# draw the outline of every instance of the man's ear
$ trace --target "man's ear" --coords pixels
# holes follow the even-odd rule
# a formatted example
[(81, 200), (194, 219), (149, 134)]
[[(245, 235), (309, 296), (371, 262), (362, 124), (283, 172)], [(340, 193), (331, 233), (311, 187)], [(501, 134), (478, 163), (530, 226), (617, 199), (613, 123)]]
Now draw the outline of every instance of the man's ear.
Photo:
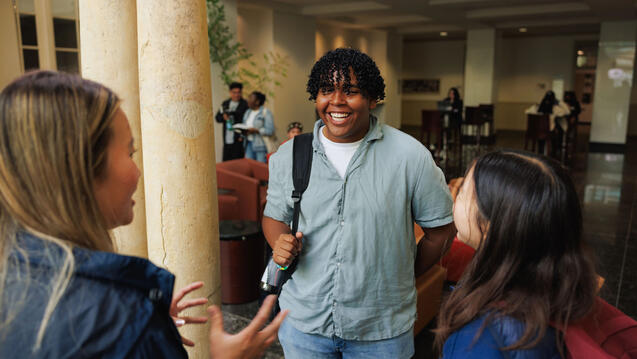
[(377, 101), (375, 100), (371, 100), (373, 101), (370, 101), (369, 107), (370, 109), (374, 109), (377, 105)]

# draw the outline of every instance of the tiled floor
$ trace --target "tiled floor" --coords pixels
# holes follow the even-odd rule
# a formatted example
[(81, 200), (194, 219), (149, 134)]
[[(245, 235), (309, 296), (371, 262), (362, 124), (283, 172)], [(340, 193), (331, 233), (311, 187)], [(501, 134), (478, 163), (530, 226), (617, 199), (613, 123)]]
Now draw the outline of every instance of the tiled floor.
[[(583, 205), (584, 229), (584, 236), (597, 256), (598, 272), (606, 280), (601, 292), (602, 297), (632, 317), (637, 319), (637, 239), (637, 138), (629, 138), (626, 154), (614, 154), (588, 153), (587, 142), (589, 126), (580, 126), (578, 148), (570, 164), (571, 172)], [(257, 303), (253, 302), (245, 305), (223, 305), (226, 329), (235, 332), (246, 326), (257, 310)], [(499, 131), (495, 145), (490, 148), (522, 148), (524, 143), (524, 132), (506, 131)], [(416, 352), (415, 358), (434, 358), (431, 348), (433, 335), (426, 329), (415, 338)], [(447, 169), (447, 177), (451, 178), (461, 174), (475, 152), (470, 149), (465, 151), (461, 165), (449, 165)], [(284, 358), (279, 344), (275, 343), (266, 353), (265, 358)]]

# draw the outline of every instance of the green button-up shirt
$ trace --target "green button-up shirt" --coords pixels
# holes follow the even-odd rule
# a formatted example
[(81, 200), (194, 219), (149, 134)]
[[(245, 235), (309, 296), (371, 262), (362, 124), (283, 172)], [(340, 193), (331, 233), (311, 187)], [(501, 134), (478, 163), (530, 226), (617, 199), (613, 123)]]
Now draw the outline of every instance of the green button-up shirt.
[[(314, 130), (312, 171), (308, 187), (302, 197), (299, 230), (304, 233), (303, 246), (296, 271), (283, 288), (280, 298), (281, 308), (290, 310), (287, 320), (300, 331), (330, 337), (335, 336), (349, 340), (377, 340), (396, 337), (412, 328), (416, 317), (416, 296), (414, 270), (416, 247), (413, 229), (414, 220), (423, 227), (430, 228), (446, 225), (452, 221), (452, 201), (441, 170), (436, 166), (429, 151), (419, 142), (406, 134), (379, 122), (371, 116), (370, 129), (348, 165), (344, 180), (337, 172), (326, 156), (318, 138), (318, 132), (323, 123), (317, 120)], [(270, 159), (269, 185), (264, 216), (289, 224), (293, 216), (292, 141), (287, 141)]]

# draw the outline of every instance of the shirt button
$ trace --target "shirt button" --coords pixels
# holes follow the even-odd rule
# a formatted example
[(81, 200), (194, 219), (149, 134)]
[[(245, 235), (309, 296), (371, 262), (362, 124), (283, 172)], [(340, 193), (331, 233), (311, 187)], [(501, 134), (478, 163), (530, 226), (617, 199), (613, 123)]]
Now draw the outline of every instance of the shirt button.
[(345, 222), (343, 221), (341, 221), (340, 224), (342, 226), (344, 226)]

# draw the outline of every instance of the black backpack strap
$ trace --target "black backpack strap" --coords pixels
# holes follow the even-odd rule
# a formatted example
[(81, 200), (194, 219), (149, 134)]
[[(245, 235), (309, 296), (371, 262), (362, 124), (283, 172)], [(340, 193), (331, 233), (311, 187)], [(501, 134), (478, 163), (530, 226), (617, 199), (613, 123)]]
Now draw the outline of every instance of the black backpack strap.
[(295, 136), (293, 140), (293, 179), (294, 189), (292, 195), (294, 203), (294, 207), (292, 227), (292, 233), (294, 236), (298, 229), (298, 225), (300, 209), (300, 203), (303, 192), (306, 190), (309, 182), (311, 171), (313, 152), (312, 144), (313, 138), (313, 133), (306, 133)]

